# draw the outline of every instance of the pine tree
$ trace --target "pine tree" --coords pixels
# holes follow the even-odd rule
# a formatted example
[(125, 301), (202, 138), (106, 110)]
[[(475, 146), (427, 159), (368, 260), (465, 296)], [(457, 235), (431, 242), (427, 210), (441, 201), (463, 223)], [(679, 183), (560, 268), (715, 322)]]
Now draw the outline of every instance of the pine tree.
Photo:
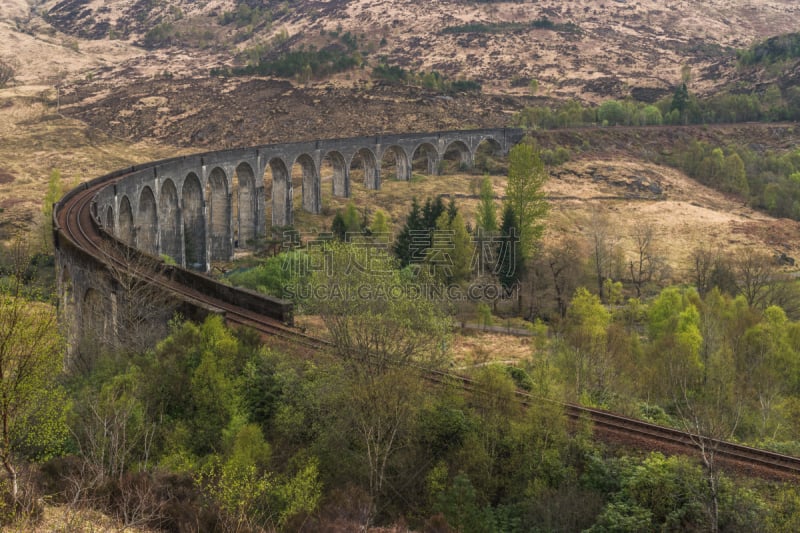
[(372, 222), (370, 226), (370, 232), (374, 235), (386, 235), (390, 233), (391, 229), (389, 225), (388, 216), (383, 210), (377, 209), (374, 215)]
[(445, 211), (445, 207), (441, 197), (437, 196), (433, 201), (430, 197), (426, 200), (422, 210), (422, 221), (423, 223), (421, 229), (432, 231), (436, 227), (436, 223), (440, 215)]
[(670, 112), (677, 111), (681, 121), (686, 122), (686, 115), (690, 103), (690, 99), (688, 89), (686, 83), (682, 83), (680, 87), (677, 88), (674, 94), (670, 108)]
[(490, 176), (486, 176), (482, 179), (480, 194), (480, 201), (476, 215), (476, 223), (478, 228), (482, 230), (486, 234), (490, 234), (498, 230), (497, 225), (496, 207), (494, 201), (494, 193)]
[(360, 233), (363, 231), (361, 218), (355, 206), (351, 201), (347, 205), (343, 215), (343, 219), (347, 233), (354, 234)]
[(413, 197), (411, 209), (406, 218), (406, 222), (395, 240), (394, 251), (399, 260), (402, 267), (409, 265), (415, 257), (415, 253), (413, 249), (416, 245), (416, 239), (413, 238), (413, 233), (422, 229), (423, 225), (422, 213), (416, 197)]
[(512, 206), (508, 203), (504, 206), (500, 231), (500, 241), (497, 255), (498, 259), (497, 272), (499, 280), (505, 289), (509, 289), (517, 283), (523, 274), (524, 264), (524, 258), (521, 252), (521, 245), (519, 232), (517, 226), (517, 217)]
[(452, 221), (449, 217), (449, 212), (443, 212), (437, 222), (437, 231), (433, 237), (432, 245), (427, 255), (428, 259), (434, 262), (435, 273), (439, 278), (448, 283), (461, 283), (469, 280), (472, 269), (472, 260), (474, 252), (474, 245), (468, 232), (462, 216), (457, 211)]
[(448, 220), (451, 222), (454, 220), (458, 213), (458, 209), (455, 200), (452, 196), (449, 200), (447, 207)]
[(340, 241), (344, 242), (346, 238), (347, 229), (345, 221), (341, 211), (337, 211), (331, 225), (331, 230), (335, 238)]

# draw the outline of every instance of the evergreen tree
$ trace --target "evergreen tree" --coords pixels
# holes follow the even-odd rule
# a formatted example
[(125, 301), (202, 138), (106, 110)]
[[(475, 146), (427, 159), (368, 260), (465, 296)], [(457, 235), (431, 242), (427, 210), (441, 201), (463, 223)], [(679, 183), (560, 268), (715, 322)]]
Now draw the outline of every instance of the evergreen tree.
[(685, 122), (686, 115), (690, 102), (689, 92), (686, 84), (682, 83), (680, 87), (677, 88), (674, 94), (670, 108), (670, 112), (676, 111), (681, 121)]
[(429, 197), (421, 209), (416, 199), (412, 199), (412, 207), (405, 224), (395, 242), (394, 251), (403, 267), (413, 262), (418, 262), (426, 257), (426, 250), (431, 248), (433, 231), (437, 228), (437, 219), (447, 210), (440, 196), (433, 199)]
[(453, 221), (458, 213), (458, 209), (455, 202), (455, 198), (451, 197), (448, 202), (447, 209), (448, 218), (449, 222)]
[(340, 241), (344, 242), (346, 238), (347, 229), (345, 221), (341, 211), (337, 211), (331, 225), (331, 230), (335, 238)]
[(496, 207), (494, 201), (494, 192), (492, 186), (492, 182), (490, 176), (485, 176), (481, 184), (480, 197), (480, 201), (476, 215), (476, 223), (478, 228), (482, 230), (486, 235), (497, 231), (497, 224)]
[(395, 241), (394, 252), (398, 258), (402, 267), (409, 265), (413, 259), (420, 257), (415, 251), (416, 241), (413, 234), (421, 230), (424, 224), (422, 212), (415, 196), (412, 200), (411, 210), (407, 216), (406, 221)]
[(474, 252), (474, 245), (468, 232), (462, 216), (457, 211), (452, 221), (449, 217), (449, 212), (444, 212), (437, 221), (437, 231), (433, 236), (432, 245), (428, 254), (428, 259), (434, 261), (435, 274), (446, 283), (460, 283), (468, 280), (472, 270), (472, 259)]
[(382, 209), (377, 209), (375, 213), (371, 224), (369, 228), (371, 234), (376, 235), (386, 235), (391, 233), (391, 229), (389, 223), (388, 216)]
[(445, 211), (445, 207), (441, 197), (437, 196), (433, 201), (430, 197), (426, 200), (422, 210), (422, 221), (423, 223), (420, 229), (431, 231), (436, 227), (436, 223), (440, 215)]
[(498, 278), (504, 288), (508, 289), (514, 285), (521, 277), (524, 267), (524, 259), (521, 252), (521, 245), (519, 232), (517, 226), (517, 217), (512, 206), (508, 203), (504, 206), (500, 231), (500, 241), (497, 255), (498, 259), (497, 270)]
[(354, 234), (361, 233), (363, 230), (361, 218), (355, 206), (352, 202), (349, 202), (343, 214), (343, 220), (347, 233)]

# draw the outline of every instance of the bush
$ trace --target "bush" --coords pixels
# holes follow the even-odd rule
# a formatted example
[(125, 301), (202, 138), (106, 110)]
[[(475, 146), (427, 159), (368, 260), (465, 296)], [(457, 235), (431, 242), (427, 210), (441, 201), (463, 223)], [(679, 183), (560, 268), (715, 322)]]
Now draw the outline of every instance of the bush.
[(17, 61), (8, 59), (0, 59), (0, 88), (6, 87), (10, 83), (14, 80), (18, 66)]

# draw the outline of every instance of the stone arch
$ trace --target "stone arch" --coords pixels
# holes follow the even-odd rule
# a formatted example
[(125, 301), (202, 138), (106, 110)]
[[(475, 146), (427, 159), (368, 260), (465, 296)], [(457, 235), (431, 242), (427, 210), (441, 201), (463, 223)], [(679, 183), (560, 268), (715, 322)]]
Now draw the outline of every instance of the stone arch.
[(368, 148), (361, 148), (356, 153), (351, 161), (351, 169), (355, 166), (361, 165), (364, 173), (364, 185), (367, 189), (380, 190), (380, 168), (377, 163), (377, 159), (373, 151)]
[(144, 186), (140, 194), (137, 218), (137, 247), (144, 252), (154, 255), (158, 255), (158, 216), (155, 197), (152, 190), (149, 186)]
[(492, 137), (486, 137), (480, 141), (473, 152), (472, 159), (476, 168), (485, 172), (495, 173), (501, 170), (497, 165), (494, 160), (503, 155), (502, 144)]
[[(337, 151), (329, 151), (323, 158), (323, 168), (326, 163), (332, 168), (332, 195), (340, 197), (350, 197), (350, 177), (349, 168), (343, 155)], [(320, 174), (323, 174), (321, 169)]]
[(227, 178), (224, 171), (216, 166), (209, 175), (206, 196), (208, 203), (208, 223), (211, 243), (210, 250), (210, 260), (229, 260), (231, 256), (231, 209)]
[(455, 162), (459, 170), (463, 170), (472, 167), (472, 154), (468, 146), (462, 141), (456, 140), (449, 143), (445, 148), (442, 155), (442, 159), (443, 161), (447, 160)]
[(183, 260), (181, 232), (181, 214), (179, 206), (177, 189), (174, 183), (171, 179), (167, 179), (162, 183), (159, 198), (160, 243), (160, 249), (161, 253), (173, 259), (176, 263), (181, 264)]
[(394, 145), (387, 148), (384, 152), (381, 161), (381, 166), (386, 167), (388, 162), (386, 157), (389, 153), (394, 161), (393, 164), (395, 171), (395, 179), (401, 181), (410, 181), (411, 177), (411, 166), (408, 155), (402, 147)]
[(307, 154), (301, 154), (295, 161), (293, 166), (300, 165), (302, 173), (302, 206), (304, 210), (310, 213), (319, 214), (321, 210), (321, 188), (319, 172), (311, 156)]
[(256, 237), (258, 231), (257, 222), (255, 174), (251, 166), (247, 163), (241, 163), (236, 167), (234, 179), (234, 190), (232, 195), (234, 228), (234, 247), (244, 247)]
[(439, 156), (438, 151), (434, 145), (429, 143), (420, 143), (414, 150), (412, 154), (412, 169), (416, 168), (425, 173), (431, 175), (435, 175), (438, 171)]
[(119, 239), (129, 245), (133, 246), (135, 243), (135, 234), (133, 213), (130, 201), (127, 196), (123, 196), (120, 201), (119, 214), (119, 229), (117, 235)]
[(199, 179), (195, 173), (190, 173), (185, 179), (182, 187), (181, 204), (183, 224), (184, 265), (194, 269), (205, 271), (207, 267), (206, 252), (206, 229), (204, 213), (204, 204), (202, 190)]
[(269, 165), (272, 177), (272, 225), (278, 227), (288, 226), (292, 224), (292, 186), (291, 177), (285, 163), (282, 159), (276, 157), (269, 161)]
[(112, 206), (108, 206), (105, 213), (105, 219), (103, 223), (105, 230), (113, 235), (115, 226), (114, 221), (114, 212)]
[(81, 301), (81, 311), (80, 313), (82, 324), (81, 330), (84, 337), (88, 337), (94, 340), (101, 340), (105, 339), (107, 331), (107, 311), (104, 307), (104, 303), (102, 295), (98, 290), (90, 287), (85, 292)]

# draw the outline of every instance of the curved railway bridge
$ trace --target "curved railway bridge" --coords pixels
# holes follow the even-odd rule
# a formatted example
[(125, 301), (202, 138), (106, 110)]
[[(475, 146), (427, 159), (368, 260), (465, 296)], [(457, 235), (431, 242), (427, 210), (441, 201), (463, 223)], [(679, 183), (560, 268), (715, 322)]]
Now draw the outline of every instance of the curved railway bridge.
[[(350, 168), (362, 168), (366, 188), (380, 189), (381, 170), (394, 166), (394, 179), (410, 180), (412, 163), (422, 164), (434, 175), (446, 153), (457, 158), (462, 165), (471, 165), (481, 144), (504, 154), (524, 136), (522, 130), (486, 129), (340, 139), (270, 145), (186, 156), (134, 166), (85, 182), (62, 198), (53, 211), (60, 314), (73, 344), (88, 330), (107, 332), (132, 325), (117, 319), (121, 308), (130, 307), (126, 288), (118, 273), (124, 272), (156, 293), (170, 296), (190, 316), (221, 313), (229, 325), (251, 327), (260, 334), (311, 351), (330, 349), (328, 342), (304, 334), (293, 328), (291, 303), (224, 285), (205, 275), (214, 260), (229, 260), (237, 247), (245, 246), (266, 233), (268, 211), (274, 227), (292, 224), (292, 171), (296, 166), (302, 175), (302, 208), (315, 214), (321, 210), (322, 167), (328, 166), (334, 196), (350, 196)], [(800, 476), (800, 459), (696, 435), (599, 410), (564, 403), (565, 413), (574, 420), (591, 420), (595, 433), (602, 438), (669, 452), (696, 453), (700, 447), (711, 451), (723, 462), (744, 471), (779, 478)], [(428, 380), (483, 393), (468, 377), (417, 368)], [(531, 405), (541, 401), (519, 391), (519, 401)], [(144, 321), (133, 327), (151, 327)]]

